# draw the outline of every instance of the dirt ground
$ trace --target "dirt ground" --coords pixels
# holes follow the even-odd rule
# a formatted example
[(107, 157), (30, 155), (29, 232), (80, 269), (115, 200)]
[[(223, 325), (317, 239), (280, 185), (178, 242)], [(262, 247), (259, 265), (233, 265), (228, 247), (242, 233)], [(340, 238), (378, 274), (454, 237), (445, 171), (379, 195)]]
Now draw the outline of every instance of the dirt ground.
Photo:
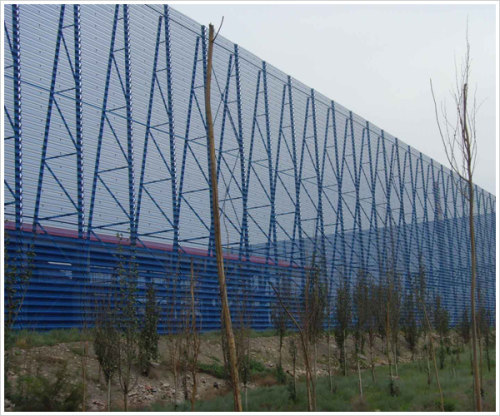
[[(27, 372), (49, 376), (55, 372), (62, 364), (66, 363), (68, 371), (76, 382), (82, 382), (82, 360), (83, 342), (73, 342), (41, 347), (23, 348), (16, 347), (11, 351), (12, 363), (7, 377), (14, 387), (18, 376)], [(159, 346), (160, 356), (153, 366), (148, 377), (143, 376), (135, 368), (133, 376), (135, 383), (128, 397), (129, 410), (140, 409), (147, 409), (151, 404), (162, 401), (168, 403), (184, 401), (184, 396), (181, 386), (175, 392), (172, 372), (170, 368), (166, 338), (161, 337)], [(105, 411), (107, 386), (99, 369), (99, 365), (93, 350), (92, 342), (88, 341), (89, 353), (87, 364), (87, 390), (86, 411)], [(279, 340), (278, 336), (251, 337), (250, 348), (252, 358), (270, 369), (276, 368), (278, 360)], [(197, 376), (197, 398), (206, 400), (228, 392), (229, 388), (226, 381), (200, 371)], [(202, 335), (199, 363), (221, 365), (223, 362), (220, 338), (217, 334)], [(328, 347), (325, 338), (317, 345), (317, 366), (318, 376), (327, 375)], [(116, 375), (112, 380), (112, 409), (122, 409), (123, 398)], [(289, 338), (285, 337), (282, 351), (282, 364), (285, 372), (292, 374), (292, 363), (289, 351)], [(387, 359), (383, 352), (383, 345), (378, 338), (373, 355), (376, 365), (387, 365)], [(270, 371), (265, 377), (254, 379), (247, 387), (276, 384), (274, 377)], [(331, 336), (330, 347), (333, 367), (337, 373), (339, 369), (339, 352)], [(399, 362), (409, 362), (411, 355), (407, 349), (405, 341), (401, 338)], [(302, 376), (305, 372), (299, 347), (296, 372), (297, 376)], [(369, 364), (368, 345), (365, 345), (365, 356), (360, 357), (366, 368)], [(353, 351), (353, 341), (351, 337), (346, 343), (346, 351)], [(350, 365), (354, 368), (353, 358), (349, 354)], [(191, 387), (191, 381), (189, 376), (187, 385)]]

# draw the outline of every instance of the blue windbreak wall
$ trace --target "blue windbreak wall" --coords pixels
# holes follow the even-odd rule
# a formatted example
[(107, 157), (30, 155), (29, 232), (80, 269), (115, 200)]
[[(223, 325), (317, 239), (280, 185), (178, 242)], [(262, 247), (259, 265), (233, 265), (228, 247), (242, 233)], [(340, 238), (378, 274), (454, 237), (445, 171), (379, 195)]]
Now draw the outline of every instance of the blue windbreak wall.
[[(42, 328), (79, 326), (98, 292), (114, 285), (119, 235), (136, 248), (140, 289), (151, 278), (169, 304), (182, 297), (192, 258), (204, 301), (200, 308), (204, 328), (219, 327), (219, 308), (211, 217), (204, 101), (207, 42), (207, 29), (165, 5), (5, 5), (4, 92), (5, 182), (4, 203), (9, 239), (9, 261), (20, 266), (29, 251), (35, 251), (33, 274), (18, 325)], [(241, 304), (242, 297), (253, 306), (252, 325), (261, 328), (269, 326), (269, 309), (274, 297), (269, 284), (279, 278), (290, 279), (298, 292), (313, 258), (325, 260), (322, 275), (331, 283), (332, 297), (341, 278), (353, 282), (362, 269), (378, 280), (390, 273), (399, 275), (407, 287), (423, 264), (427, 278), (429, 296), (440, 294), (455, 321), (469, 298), (470, 252), (467, 202), (457, 175), (381, 129), (220, 36), (215, 44), (212, 92), (222, 233), (233, 305)], [(475, 218), (479, 285), (485, 306), (495, 309), (495, 197), (475, 186)]]

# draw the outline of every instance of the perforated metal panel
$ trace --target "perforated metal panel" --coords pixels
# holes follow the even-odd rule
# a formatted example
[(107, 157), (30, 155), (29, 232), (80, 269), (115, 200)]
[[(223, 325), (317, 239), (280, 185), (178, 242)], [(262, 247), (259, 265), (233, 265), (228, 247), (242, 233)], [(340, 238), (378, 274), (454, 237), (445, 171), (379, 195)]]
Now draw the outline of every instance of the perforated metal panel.
[[(165, 5), (7, 5), (5, 9), (5, 109), (4, 113), (5, 179), (5, 213), (11, 262), (19, 262), (31, 243), (35, 252), (34, 274), (17, 325), (40, 328), (81, 326), (85, 319), (84, 309), (116, 280), (118, 234), (135, 254), (139, 268), (139, 289), (142, 296), (146, 280), (153, 279), (165, 305), (175, 301), (181, 307), (192, 258), (199, 278), (200, 312), (204, 329), (218, 328), (220, 315), (211, 218), (204, 99), (207, 29)], [(406, 291), (423, 264), (428, 280), (428, 297), (439, 294), (455, 321), (469, 300), (470, 252), (467, 205), (460, 180), (445, 167), (219, 35), (214, 52), (212, 104), (214, 116), (221, 223), (233, 311), (244, 297), (250, 305), (252, 326), (262, 328), (270, 326), (270, 306), (274, 299), (270, 283), (284, 276), (300, 294), (305, 272), (313, 256), (326, 260), (322, 276), (330, 282), (332, 293), (342, 277), (352, 282), (362, 269), (378, 280), (390, 272), (401, 276)], [(479, 284), (485, 306), (495, 309), (495, 197), (475, 186), (475, 218)]]

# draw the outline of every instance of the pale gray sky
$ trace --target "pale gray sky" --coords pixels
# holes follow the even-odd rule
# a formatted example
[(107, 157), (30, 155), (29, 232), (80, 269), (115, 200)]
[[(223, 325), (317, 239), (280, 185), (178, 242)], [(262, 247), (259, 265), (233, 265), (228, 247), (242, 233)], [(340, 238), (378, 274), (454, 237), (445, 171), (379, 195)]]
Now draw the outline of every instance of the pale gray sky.
[[(171, 4), (176, 9), (203, 24), (213, 23), (217, 28), (223, 15), (224, 23), (221, 34), (288, 74), (344, 106), (441, 163), (448, 165), (437, 130), (429, 81), (432, 76), (436, 96), (448, 99), (455, 82), (455, 58), (459, 64), (464, 54), (466, 23), (468, 17), (472, 64), (471, 85), (477, 84), (478, 101), (484, 101), (477, 117), (478, 152), (475, 182), (489, 192), (496, 194), (496, 79), (496, 10), (493, 4), (403, 5), (345, 5), (337, 4), (307, 5), (303, 4), (271, 5), (215, 4), (205, 5)], [(450, 100), (450, 112), (454, 109)]]

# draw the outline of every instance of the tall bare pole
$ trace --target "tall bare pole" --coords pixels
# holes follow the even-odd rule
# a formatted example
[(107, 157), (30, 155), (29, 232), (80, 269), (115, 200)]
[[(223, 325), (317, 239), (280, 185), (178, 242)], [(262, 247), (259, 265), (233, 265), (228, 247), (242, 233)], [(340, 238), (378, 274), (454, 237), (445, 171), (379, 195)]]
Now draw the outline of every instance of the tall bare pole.
[(214, 27), (211, 23), (209, 26), (209, 36), (206, 79), (205, 90), (205, 101), (206, 119), (208, 130), (208, 139), (210, 159), (210, 174), (212, 195), (211, 206), (214, 229), (215, 244), (220, 293), (222, 308), (223, 324), (228, 347), (230, 370), (233, 388), (234, 408), (235, 411), (243, 411), (242, 406), (239, 385), (239, 378), (237, 366), (237, 359), (235, 342), (228, 302), (221, 238), (218, 195), (218, 189), (216, 171), (216, 162), (214, 142), (214, 131), (210, 99), (211, 95), (211, 80), (213, 49), (215, 39), (214, 32)]
[(454, 104), (456, 111), (456, 116), (455, 120), (450, 119), (443, 103), (440, 117), (431, 80), (430, 84), (435, 110), (436, 119), (443, 144), (451, 168), (460, 178), (459, 185), (466, 184), (462, 192), (468, 203), (469, 211), (469, 220), (471, 267), (471, 289), (470, 293), (471, 305), (472, 340), (475, 411), (482, 411), (481, 388), (481, 381), (479, 375), (477, 336), (476, 299), (477, 293), (476, 284), (476, 252), (474, 218), (474, 194), (473, 173), (477, 151), (476, 128), (476, 114), (478, 109), (475, 96), (470, 106), (468, 92), (471, 60), (470, 55), (470, 48), (467, 29), (466, 38), (466, 53), (460, 75), (456, 73), (456, 89), (453, 93)]

